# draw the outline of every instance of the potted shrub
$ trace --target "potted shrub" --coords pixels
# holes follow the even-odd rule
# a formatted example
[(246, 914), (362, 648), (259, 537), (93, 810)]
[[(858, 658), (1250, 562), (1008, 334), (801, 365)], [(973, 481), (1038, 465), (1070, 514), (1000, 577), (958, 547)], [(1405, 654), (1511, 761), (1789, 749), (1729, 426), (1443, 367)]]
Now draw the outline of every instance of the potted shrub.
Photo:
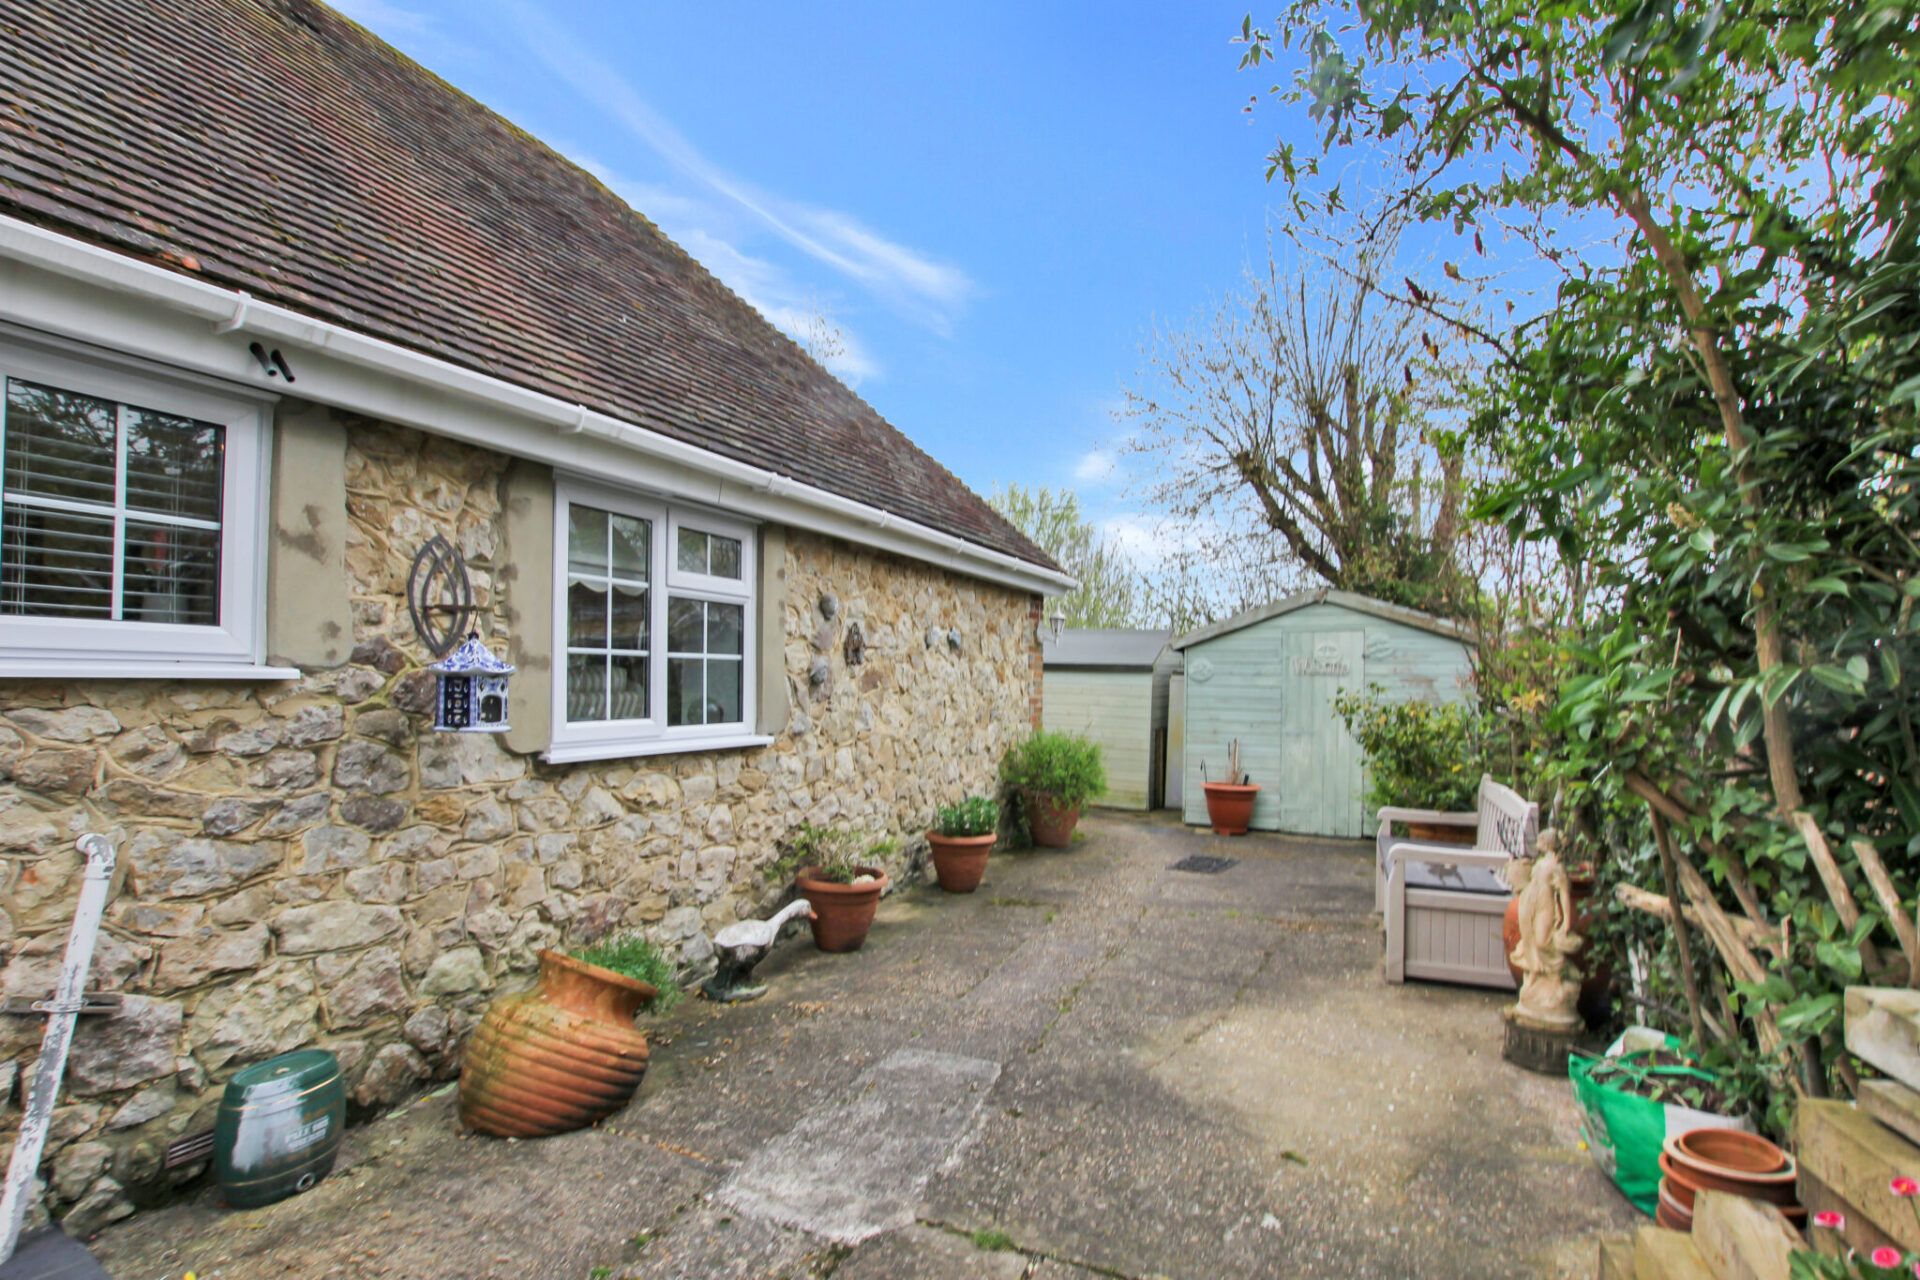
[(957, 804), (939, 808), (933, 828), (927, 836), (938, 881), (943, 890), (954, 893), (972, 893), (982, 880), (990, 852), (997, 838), (999, 807), (991, 797), (970, 794)]
[(648, 1038), (633, 1023), (642, 1008), (664, 1013), (681, 996), (672, 962), (642, 936), (630, 935), (566, 953), (542, 950), (537, 987), (495, 1001), (466, 1045), (459, 1087), (459, 1113), (468, 1128), (502, 1137), (539, 1137), (595, 1124), (626, 1106), (642, 1080), (649, 1058)]
[(1106, 776), (1099, 746), (1079, 735), (1040, 730), (1006, 752), (1001, 764), (1001, 780), (1020, 797), (1022, 812), (1035, 845), (1060, 849), (1068, 845), (1083, 806), (1106, 790)]
[[(1393, 703), (1382, 699), (1377, 685), (1365, 695), (1349, 692), (1338, 695), (1333, 706), (1365, 753), (1369, 775), (1368, 801), (1375, 809), (1391, 806), (1460, 813), (1475, 809), (1481, 768), (1473, 728), (1473, 710), (1465, 704), (1413, 700)], [(1434, 823), (1408, 822), (1408, 837), (1414, 842), (1471, 845), (1475, 836), (1474, 828)]]
[(795, 881), (799, 893), (812, 905), (811, 925), (816, 947), (825, 952), (852, 952), (863, 946), (889, 878), (877, 862), (895, 850), (896, 842), (843, 827), (804, 823), (792, 838), (784, 863), (798, 864)]
[[(1246, 835), (1260, 787), (1251, 783), (1250, 776), (1241, 768), (1239, 739), (1235, 738), (1229, 743), (1226, 775), (1222, 781), (1204, 780), (1203, 786), (1210, 824), (1215, 834), (1226, 836)], [(1207, 767), (1202, 761), (1203, 780)]]

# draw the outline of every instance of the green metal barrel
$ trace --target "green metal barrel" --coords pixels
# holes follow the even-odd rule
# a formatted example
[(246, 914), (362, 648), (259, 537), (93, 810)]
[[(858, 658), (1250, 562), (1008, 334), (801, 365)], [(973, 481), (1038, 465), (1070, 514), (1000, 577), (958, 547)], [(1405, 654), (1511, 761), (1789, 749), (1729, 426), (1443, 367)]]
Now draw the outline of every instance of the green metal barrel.
[(312, 1048), (283, 1055), (242, 1070), (227, 1083), (217, 1119), (214, 1149), (215, 1174), (227, 1203), (238, 1208), (260, 1207), (309, 1189), (329, 1173), (337, 1156), (344, 1125), (346, 1099), (339, 1062), (331, 1052)]

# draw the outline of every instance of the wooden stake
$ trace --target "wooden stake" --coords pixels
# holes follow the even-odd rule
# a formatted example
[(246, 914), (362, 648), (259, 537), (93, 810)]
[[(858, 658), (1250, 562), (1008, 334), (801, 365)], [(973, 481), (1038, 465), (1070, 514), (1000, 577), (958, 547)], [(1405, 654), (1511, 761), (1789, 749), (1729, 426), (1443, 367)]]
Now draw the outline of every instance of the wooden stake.
[[(1803, 810), (1797, 809), (1790, 814), (1791, 821), (1807, 846), (1827, 894), (1842, 922), (1849, 930), (1861, 920), (1861, 912), (1821, 830), (1812, 815)], [(1869, 938), (1860, 944), (1861, 961), (1867, 971), (1872, 972), (1881, 968), (1877, 949)]]
[[(1703, 930), (1736, 980), (1755, 986), (1764, 981), (1766, 971), (1740, 937), (1732, 921), (1714, 898), (1711, 887), (1679, 847), (1674, 845), (1673, 854), (1677, 877), (1687, 896), (1701, 912)], [(1772, 1011), (1763, 1006), (1754, 1007), (1751, 1014), (1762, 1049), (1769, 1058), (1780, 1059), (1786, 1043)], [(1783, 1061), (1784, 1074), (1796, 1093), (1804, 1095), (1805, 1087), (1793, 1067)]]
[[(1687, 1000), (1689, 1018), (1696, 1045), (1705, 1045), (1706, 1037), (1702, 1014), (1700, 992), (1694, 971), (1688, 927), (1683, 912), (1677, 912), (1674, 921), (1674, 935), (1683, 989)], [(1679, 902), (1679, 894), (1672, 841), (1665, 817), (1657, 809), (1650, 806), (1650, 814), (1659, 854), (1664, 885), (1670, 902)]]
[(1851, 845), (1888, 921), (1898, 938), (1901, 949), (1908, 962), (1908, 986), (1920, 988), (1920, 932), (1914, 919), (1908, 917), (1885, 865), (1872, 842), (1861, 836), (1852, 840)]
[[(1670, 898), (1628, 883), (1615, 885), (1614, 894), (1616, 900), (1630, 909), (1654, 916), (1672, 924), (1675, 918), (1675, 911)], [(1763, 949), (1776, 955), (1784, 954), (1784, 946), (1778, 929), (1761, 925), (1741, 916), (1728, 918), (1736, 933), (1750, 948)], [(1684, 909), (1685, 920), (1695, 928), (1704, 928), (1702, 914), (1697, 907), (1688, 904)]]
[[(1766, 916), (1743, 862), (1729, 855), (1713, 842), (1696, 835), (1695, 839), (1710, 856), (1719, 857), (1726, 870), (1728, 884), (1746, 916), (1757, 923), (1766, 924)], [(1637, 770), (1631, 770), (1624, 776), (1629, 789), (1672, 822), (1690, 828), (1697, 814)]]

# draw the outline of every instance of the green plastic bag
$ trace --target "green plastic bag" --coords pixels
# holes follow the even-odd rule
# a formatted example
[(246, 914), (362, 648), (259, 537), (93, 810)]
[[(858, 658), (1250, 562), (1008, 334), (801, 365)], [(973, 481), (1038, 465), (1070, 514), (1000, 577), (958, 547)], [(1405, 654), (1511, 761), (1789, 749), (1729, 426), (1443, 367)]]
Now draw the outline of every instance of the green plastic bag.
[[(1658, 1102), (1630, 1092), (1606, 1079), (1594, 1080), (1593, 1073), (1601, 1058), (1577, 1053), (1570, 1055), (1569, 1072), (1576, 1100), (1584, 1112), (1583, 1134), (1596, 1162), (1638, 1210), (1651, 1216), (1657, 1207), (1661, 1151), (1668, 1136), (1706, 1127), (1749, 1128), (1745, 1120)], [(1616, 1062), (1626, 1076), (1690, 1076), (1713, 1082), (1714, 1074), (1699, 1067), (1643, 1064), (1643, 1060), (1656, 1049), (1679, 1051), (1678, 1039), (1646, 1027), (1634, 1027), (1623, 1033), (1603, 1056)]]

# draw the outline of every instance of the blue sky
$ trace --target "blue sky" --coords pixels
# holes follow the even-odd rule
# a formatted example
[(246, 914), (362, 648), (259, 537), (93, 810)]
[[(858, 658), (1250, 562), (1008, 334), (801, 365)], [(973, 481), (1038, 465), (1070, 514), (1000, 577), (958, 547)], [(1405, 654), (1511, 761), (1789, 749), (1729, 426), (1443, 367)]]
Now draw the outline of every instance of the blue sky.
[(884, 415), (983, 494), (1006, 481), (1074, 486), (1103, 517), (1127, 508), (1103, 455), (1121, 431), (1112, 418), (1154, 319), (1185, 321), (1235, 284), (1247, 259), (1261, 252), (1268, 209), (1281, 195), (1263, 181), (1264, 158), (1284, 117), (1269, 107), (1250, 121), (1240, 109), (1264, 81), (1235, 71), (1241, 5), (1210, 3), (1013, 4), (566, 4), (528, 0), (334, 0), (335, 5), (460, 88), (593, 170), (761, 310), (791, 328), (809, 311), (825, 311), (846, 335), (841, 370)]

